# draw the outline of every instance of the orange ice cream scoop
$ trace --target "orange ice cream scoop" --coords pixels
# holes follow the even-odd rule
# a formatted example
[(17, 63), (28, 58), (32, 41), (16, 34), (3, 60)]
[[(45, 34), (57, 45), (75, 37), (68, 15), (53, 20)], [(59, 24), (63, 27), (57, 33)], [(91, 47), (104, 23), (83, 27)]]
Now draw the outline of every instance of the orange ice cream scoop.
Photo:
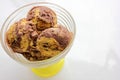
[(48, 58), (50, 58), (60, 53), (63, 49), (60, 45), (54, 38), (41, 37), (37, 39), (37, 49), (41, 52), (41, 56)]
[(31, 21), (35, 24), (36, 24), (38, 30), (43, 30), (48, 28), (53, 27), (57, 24), (57, 17), (54, 11), (51, 9), (47, 7), (43, 6), (37, 6), (35, 7), (34, 7), (28, 12), (27, 19)]
[(14, 52), (22, 53), (23, 52), (28, 52), (28, 49), (32, 40), (33, 39), (37, 38), (37, 34), (38, 35), (36, 31), (36, 27), (35, 26), (32, 22), (28, 21), (24, 18), (25, 19), (22, 19), (19, 21), (15, 23), (11, 26), (10, 27), (8, 31), (7, 30), (6, 39), (8, 44), (12, 49)]
[(57, 27), (55, 28), (50, 28), (43, 31), (41, 33), (39, 37), (44, 37), (42, 36), (49, 38), (53, 38), (60, 44), (62, 48), (66, 48), (69, 43), (70, 42), (72, 37), (72, 33), (68, 31), (69, 30), (61, 25), (57, 25)]

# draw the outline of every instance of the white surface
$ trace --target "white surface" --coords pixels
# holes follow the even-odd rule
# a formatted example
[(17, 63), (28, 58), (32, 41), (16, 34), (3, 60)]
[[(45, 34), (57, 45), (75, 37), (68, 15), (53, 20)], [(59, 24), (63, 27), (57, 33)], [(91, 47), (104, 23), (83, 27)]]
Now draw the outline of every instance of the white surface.
[[(115, 45), (120, 46), (120, 44), (117, 44), (120, 40), (116, 39), (120, 32), (119, 33), (120, 27), (120, 5), (119, 7), (120, 1), (118, 0), (54, 0), (52, 1), (60, 5), (69, 11), (75, 19), (77, 30), (76, 38), (73, 46), (71, 50), (67, 56), (66, 55), (66, 60), (65, 65), (61, 72), (57, 75), (51, 78), (40, 78), (33, 74), (30, 69), (17, 63), (8, 56), (0, 46), (1, 53), (0, 60), (0, 80), (120, 80), (120, 75), (119, 77), (120, 71), (120, 61), (118, 56), (119, 52), (120, 52), (118, 47)], [(24, 3), (23, 0), (2, 0), (0, 3), (0, 11), (1, 9), (0, 16), (1, 17), (0, 26), (1, 26), (9, 14), (19, 7), (23, 5), (25, 3), (30, 1), (26, 0)], [(117, 35), (116, 33), (117, 30)]]

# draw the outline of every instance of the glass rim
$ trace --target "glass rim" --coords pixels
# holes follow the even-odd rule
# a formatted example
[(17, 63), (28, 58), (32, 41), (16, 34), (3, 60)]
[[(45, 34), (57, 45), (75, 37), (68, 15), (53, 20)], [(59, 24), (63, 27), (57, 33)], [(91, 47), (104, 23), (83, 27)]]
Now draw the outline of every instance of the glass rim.
[[(76, 25), (74, 20), (70, 13), (65, 9), (58, 5), (54, 3), (48, 2), (44, 1), (46, 2), (37, 2), (28, 4), (21, 7), (17, 9), (9, 15), (3, 24), (1, 30), (1, 37), (0, 35), (1, 39), (1, 43), (2, 47), (6, 53), (10, 56), (11, 52), (10, 51), (10, 55), (8, 49), (6, 49), (5, 44), (3, 40), (4, 40), (3, 37), (3, 35), (4, 37), (6, 33), (3, 32), (4, 28), (4, 26), (5, 26), (7, 21), (11, 18), (11, 16), (17, 12), (18, 11), (24, 8), (32, 5), (43, 4), (48, 4), (58, 7), (66, 12), (70, 17), (73, 23), (74, 27), (74, 35), (73, 33), (72, 38), (68, 46), (59, 54), (51, 58), (45, 60), (39, 61), (29, 61), (30, 64), (35, 64), (44, 65), (50, 63), (55, 62), (63, 58), (67, 53), (66, 51), (70, 49), (68, 48), (71, 48), (71, 46), (75, 38), (76, 32)], [(16, 59), (12, 57), (12, 59), (16, 60), (18, 59)], [(17, 62), (21, 62), (20, 63), (22, 62), (18, 60)]]

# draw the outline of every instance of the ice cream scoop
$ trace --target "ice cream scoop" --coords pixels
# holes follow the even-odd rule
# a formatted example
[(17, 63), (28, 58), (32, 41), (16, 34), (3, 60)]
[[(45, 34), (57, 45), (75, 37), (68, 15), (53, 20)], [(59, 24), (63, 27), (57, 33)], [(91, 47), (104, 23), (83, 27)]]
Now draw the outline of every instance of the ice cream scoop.
[(25, 19), (22, 19), (19, 21), (13, 24), (7, 32), (6, 35), (6, 39), (8, 44), (12, 49), (14, 52), (22, 53), (23, 52), (29, 52), (29, 46), (35, 45), (34, 44), (34, 42), (33, 42), (37, 37), (38, 34), (36, 30), (36, 27), (32, 22), (28, 21), (24, 18)]
[(58, 41), (62, 48), (66, 48), (70, 41), (72, 37), (72, 33), (68, 31), (69, 30), (61, 25), (57, 25), (57, 27), (56, 28), (52, 28), (46, 29), (43, 31), (41, 33), (39, 37), (44, 37), (42, 36), (49, 38), (53, 38), (57, 41)]
[(47, 7), (43, 6), (37, 6), (35, 7), (34, 7), (28, 12), (27, 19), (31, 21), (35, 24), (36, 24), (38, 30), (43, 30), (48, 28), (53, 27), (57, 24), (57, 18), (55, 12), (51, 9)]
[(50, 58), (58, 54), (62, 51), (65, 50), (60, 46), (59, 42), (58, 42), (53, 38), (41, 37), (37, 39), (37, 49), (41, 52), (41, 56), (43, 56), (47, 58)]

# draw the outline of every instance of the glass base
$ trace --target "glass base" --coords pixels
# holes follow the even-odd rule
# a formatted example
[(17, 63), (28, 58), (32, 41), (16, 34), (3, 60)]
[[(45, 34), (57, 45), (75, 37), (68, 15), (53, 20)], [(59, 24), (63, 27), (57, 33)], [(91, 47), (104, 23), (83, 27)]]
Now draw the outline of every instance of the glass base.
[(63, 59), (58, 62), (54, 64), (47, 67), (41, 68), (32, 68), (32, 72), (41, 77), (51, 77), (57, 74), (62, 68), (64, 64), (64, 59)]

